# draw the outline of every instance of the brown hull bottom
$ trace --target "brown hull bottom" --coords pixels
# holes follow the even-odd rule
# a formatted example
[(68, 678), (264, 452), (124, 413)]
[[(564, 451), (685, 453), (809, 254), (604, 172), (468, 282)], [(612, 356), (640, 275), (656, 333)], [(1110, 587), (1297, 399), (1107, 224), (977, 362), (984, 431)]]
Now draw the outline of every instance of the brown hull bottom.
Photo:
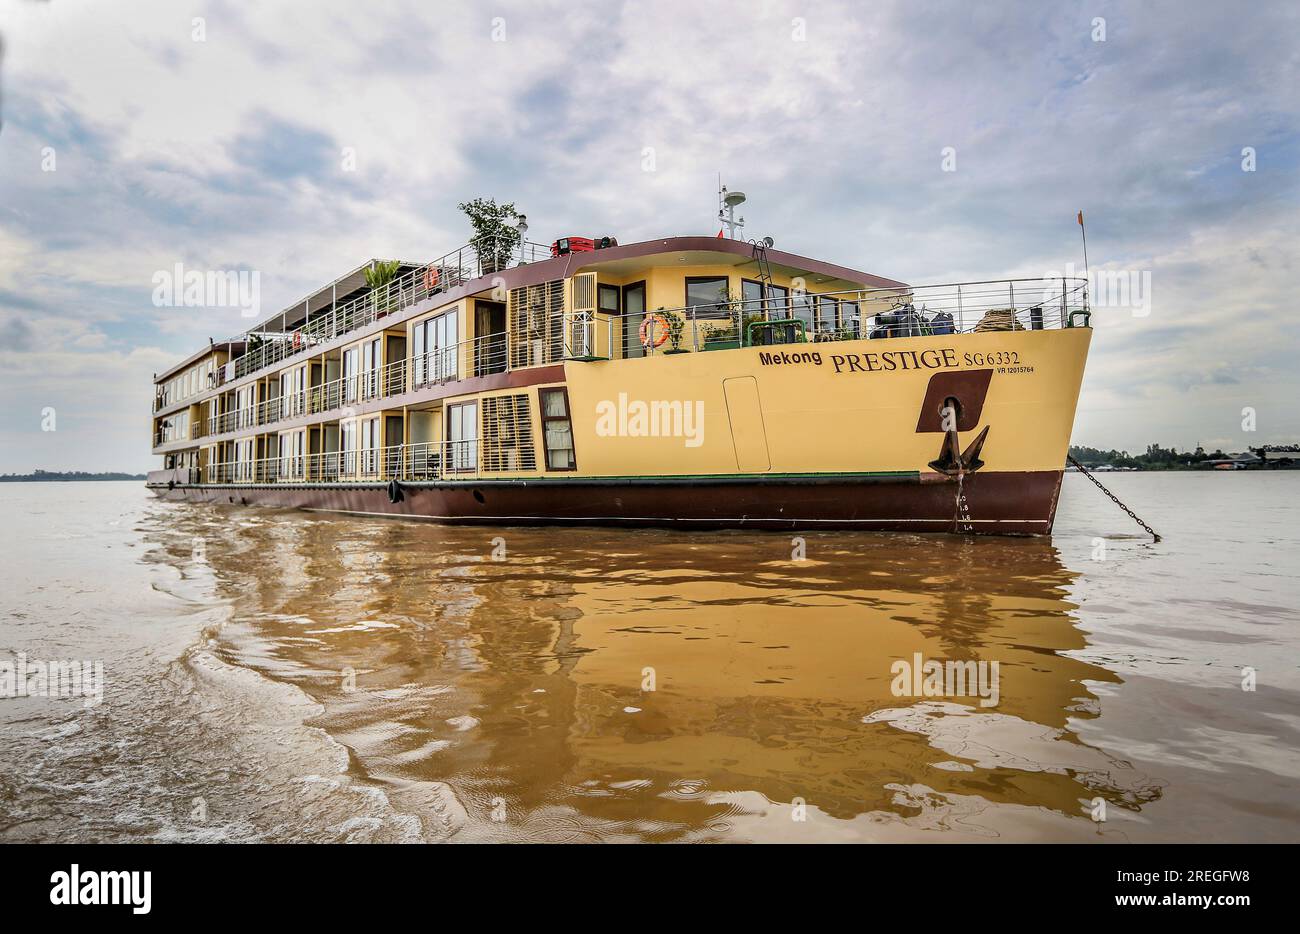
[[(400, 502), (392, 502), (385, 484), (150, 486), (160, 498), (176, 501), (253, 505), (423, 519), (455, 524), (668, 527), (701, 529), (758, 528), (794, 530), (835, 529), (1023, 535), (1041, 535), (1051, 532), (1062, 471), (980, 472), (966, 477), (960, 489), (955, 481), (930, 475), (854, 475), (778, 478), (720, 478), (608, 480), (472, 481), (431, 485), (402, 484)], [(959, 493), (965, 498), (965, 510), (960, 512)]]

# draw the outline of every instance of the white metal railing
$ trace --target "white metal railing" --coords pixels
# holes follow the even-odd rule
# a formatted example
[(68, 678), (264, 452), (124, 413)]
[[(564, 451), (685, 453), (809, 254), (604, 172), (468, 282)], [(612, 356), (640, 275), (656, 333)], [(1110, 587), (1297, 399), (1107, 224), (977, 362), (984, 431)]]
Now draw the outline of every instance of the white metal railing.
[(318, 414), (339, 409), (344, 406), (400, 394), (406, 390), (407, 361), (403, 359), (384, 366), (270, 398), (255, 405), (207, 417), (204, 421), (205, 433), (211, 435), (238, 431), (272, 424), (295, 417)]
[(207, 484), (270, 483), (384, 482), (394, 479), (416, 482), (441, 480), (476, 479), (483, 475), (481, 441), (472, 440), (425, 442), (365, 449), (307, 454), (286, 453), (281, 455), (248, 460), (234, 460), (211, 463), (199, 470), (197, 482)]
[(467, 282), (505, 270), (513, 264), (523, 264), (551, 258), (549, 245), (525, 241), (511, 250), (490, 248), (483, 252), (472, 245), (464, 246), (372, 290), (357, 298), (314, 316), (290, 333), (274, 334), (252, 332), (247, 337), (262, 342), (234, 361), (234, 377), (239, 378), (306, 351), (316, 345), (330, 341), (431, 296), (446, 292)]
[(510, 367), (506, 333), (495, 333), (414, 355), (409, 362), (411, 381), (407, 383), (408, 361), (403, 359), (374, 370), (336, 379), (307, 389), (273, 397), (251, 406), (232, 410), (199, 420), (191, 433), (192, 438), (240, 431), (274, 424), (285, 419), (334, 411), (348, 405), (401, 394), (405, 392), (460, 379), (467, 375), (480, 376), (506, 372)]
[(1090, 313), (1086, 279), (1057, 277), (1048, 279), (1020, 279), (818, 293), (798, 293), (746, 300), (734, 299), (619, 316), (571, 317), (565, 336), (565, 355), (572, 357), (592, 356), (616, 359), (670, 351), (698, 351), (767, 343), (813, 342), (972, 333), (980, 330), (1017, 329), (1034, 330), (1067, 328), (1087, 324)]

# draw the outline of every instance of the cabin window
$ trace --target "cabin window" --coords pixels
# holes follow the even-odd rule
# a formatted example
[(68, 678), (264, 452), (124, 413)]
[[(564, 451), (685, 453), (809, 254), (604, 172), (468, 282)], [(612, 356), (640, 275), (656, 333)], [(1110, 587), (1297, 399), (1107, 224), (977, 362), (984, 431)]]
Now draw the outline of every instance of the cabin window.
[(768, 289), (768, 301), (767, 305), (769, 318), (774, 319), (789, 318), (791, 314), (789, 303), (789, 288), (769, 284)]
[(805, 333), (811, 335), (814, 330), (813, 299), (807, 292), (798, 291), (792, 296), (791, 307), (792, 316), (803, 323)]
[(620, 289), (617, 285), (601, 284), (598, 287), (598, 308), (601, 313), (616, 316), (620, 314)]
[(302, 478), (305, 473), (305, 430), (279, 434), (279, 442), (281, 462), (280, 475), (285, 478)]
[(572, 428), (567, 395), (567, 391), (563, 388), (540, 390), (544, 444), (547, 470), (576, 470), (576, 465)]
[(370, 475), (378, 473), (378, 451), (382, 443), (380, 437), (378, 416), (361, 420), (361, 427), (360, 450), (363, 474)]
[(839, 326), (839, 311), (837, 299), (822, 296), (818, 296), (816, 300), (816, 330), (825, 333), (833, 333)]
[(360, 370), (362, 387), (361, 391), (363, 399), (370, 399), (378, 397), (379, 393), (378, 388), (379, 369), (381, 365), (381, 339), (377, 337), (362, 344)]
[(355, 472), (355, 463), (357, 447), (357, 427), (355, 421), (346, 421), (341, 424), (340, 431), (340, 471), (345, 475), (349, 475)]
[(693, 309), (697, 320), (711, 320), (728, 319), (730, 315), (727, 304), (729, 296), (728, 290), (729, 284), (727, 277), (687, 277), (686, 282), (686, 297), (685, 304), (689, 309)]
[(842, 326), (848, 329), (854, 338), (861, 338), (861, 309), (858, 301), (841, 300), (840, 307)]
[(744, 315), (749, 316), (757, 315), (764, 316), (765, 312), (764, 291), (762, 282), (755, 280), (742, 279), (742, 299), (744, 303)]
[(441, 315), (416, 324), (413, 333), (414, 373), (416, 387), (458, 378), (457, 346), (459, 341), (459, 318), (457, 310), (451, 310)]
[(289, 417), (306, 414), (305, 393), (305, 381), (306, 371), (305, 367), (298, 367), (282, 373), (280, 379), (281, 409), (282, 417)]
[(359, 352), (359, 348), (353, 347), (343, 351), (342, 358), (342, 375), (345, 401), (350, 403), (357, 401), (358, 397)]
[(484, 471), (536, 470), (536, 458), (531, 418), (530, 397), (526, 394), (482, 398), (482, 466)]
[(447, 438), (449, 451), (446, 460), (454, 471), (474, 471), (478, 465), (478, 411), (476, 402), (447, 405)]

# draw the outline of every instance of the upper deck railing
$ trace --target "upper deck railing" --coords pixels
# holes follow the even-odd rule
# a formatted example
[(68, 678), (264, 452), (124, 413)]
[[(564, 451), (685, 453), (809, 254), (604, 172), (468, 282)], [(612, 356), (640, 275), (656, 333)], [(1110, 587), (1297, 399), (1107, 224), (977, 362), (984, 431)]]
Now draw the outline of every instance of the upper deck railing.
[[(504, 334), (494, 334), (438, 348), (376, 368), (332, 380), (304, 389), (280, 394), (255, 404), (193, 421), (189, 436), (192, 441), (209, 436), (269, 426), (298, 417), (322, 414), (356, 404), (396, 396), (408, 391), (458, 380), (465, 375), (482, 376), (505, 372), (509, 362)], [(155, 445), (181, 438), (158, 431), (155, 435)]]
[(262, 341), (234, 360), (233, 377), (237, 379), (297, 355), (346, 333), (357, 330), (426, 298), (443, 293), (472, 280), (497, 273), (512, 266), (551, 258), (549, 245), (525, 241), (505, 256), (502, 251), (492, 250), (482, 253), (472, 245), (462, 247), (421, 267), (374, 288), (365, 294), (308, 319), (291, 333), (258, 335), (255, 331), (247, 336), (251, 341)]
[(1002, 280), (817, 293), (784, 291), (767, 297), (750, 299), (722, 298), (716, 302), (614, 316), (574, 317), (564, 335), (566, 356), (617, 359), (667, 352), (718, 350), (769, 343), (816, 342), (958, 334), (995, 330), (1045, 330), (1087, 325), (1090, 314), (1086, 279), (1055, 277), (1051, 278)]

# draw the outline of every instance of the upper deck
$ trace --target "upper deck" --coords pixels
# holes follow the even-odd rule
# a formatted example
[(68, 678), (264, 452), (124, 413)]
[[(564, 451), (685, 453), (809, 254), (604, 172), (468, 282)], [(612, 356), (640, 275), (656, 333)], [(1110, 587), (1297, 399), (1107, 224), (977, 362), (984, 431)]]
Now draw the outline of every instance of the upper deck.
[[(1008, 309), (1004, 325), (1031, 329), (1067, 327), (1088, 305), (1082, 282), (1029, 280), (922, 287), (740, 241), (703, 237), (676, 237), (554, 257), (540, 244), (524, 244), (514, 265), (504, 267), (467, 246), (425, 265), (407, 264), (392, 281), (372, 289), (327, 287), (233, 339), (218, 343), (158, 377), (153, 448), (161, 454), (224, 442), (260, 430), (278, 431), (351, 416), (554, 376), (554, 367), (566, 361), (631, 359), (660, 354), (726, 350), (754, 344), (848, 340), (863, 337), (967, 332), (976, 329), (992, 309)], [(176, 396), (164, 389), (196, 367), (204, 372), (184, 382), (192, 391)], [(553, 368), (527, 377), (518, 371)]]

